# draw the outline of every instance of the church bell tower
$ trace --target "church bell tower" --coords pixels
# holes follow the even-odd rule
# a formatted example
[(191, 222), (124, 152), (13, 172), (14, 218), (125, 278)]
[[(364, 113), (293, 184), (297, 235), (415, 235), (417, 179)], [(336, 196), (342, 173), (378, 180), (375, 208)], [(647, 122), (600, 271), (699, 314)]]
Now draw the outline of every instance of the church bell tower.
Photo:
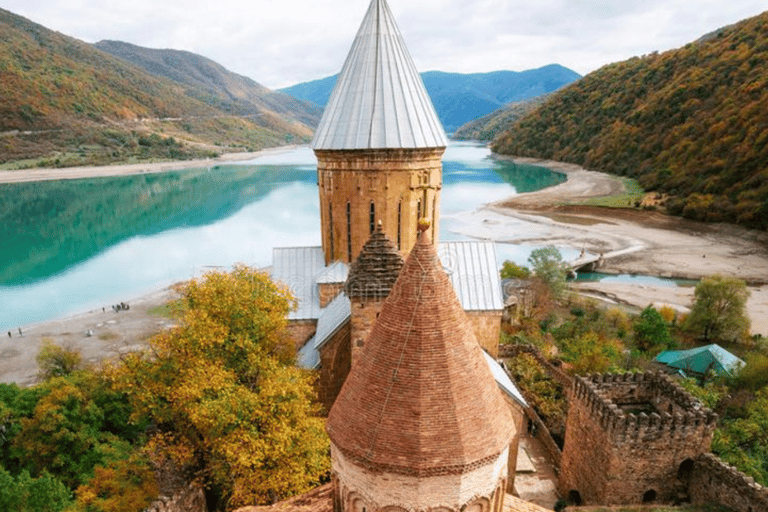
[(431, 219), (432, 239), (436, 241), (442, 176), (442, 156), (447, 145), (447, 138), (417, 70), (414, 65), (385, 0), (372, 0), (328, 102), (311, 146), (318, 160), (318, 181), (322, 230), (322, 244), (326, 265), (336, 261), (353, 262), (381, 220), (383, 230), (403, 254), (407, 254), (416, 242), (418, 220), (423, 217)]

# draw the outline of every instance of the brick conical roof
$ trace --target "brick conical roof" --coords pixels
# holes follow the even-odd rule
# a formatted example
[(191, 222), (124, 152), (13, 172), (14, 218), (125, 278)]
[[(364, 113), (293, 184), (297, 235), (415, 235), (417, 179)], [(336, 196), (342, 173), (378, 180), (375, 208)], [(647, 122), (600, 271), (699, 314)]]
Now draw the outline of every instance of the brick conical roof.
[(328, 417), (327, 429), (333, 444), (354, 462), (370, 469), (412, 475), (460, 474), (492, 461), (505, 449), (515, 432), (509, 410), (490, 371), (464, 312), (439, 261), (434, 247), (423, 229), (382, 309), (357, 363), (353, 367)]
[(403, 257), (383, 231), (380, 222), (375, 231), (364, 245), (350, 270), (348, 278), (345, 284), (345, 292), (349, 298), (368, 298), (382, 300), (388, 296), (397, 279), (404, 262)]

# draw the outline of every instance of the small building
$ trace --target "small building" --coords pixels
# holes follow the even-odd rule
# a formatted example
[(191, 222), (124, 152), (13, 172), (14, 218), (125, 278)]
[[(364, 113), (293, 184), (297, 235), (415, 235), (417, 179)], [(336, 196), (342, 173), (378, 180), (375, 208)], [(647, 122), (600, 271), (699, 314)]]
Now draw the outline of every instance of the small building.
[(712, 344), (687, 350), (662, 351), (655, 360), (668, 366), (687, 376), (702, 377), (710, 373), (721, 375), (732, 375), (745, 365), (744, 361), (716, 344)]

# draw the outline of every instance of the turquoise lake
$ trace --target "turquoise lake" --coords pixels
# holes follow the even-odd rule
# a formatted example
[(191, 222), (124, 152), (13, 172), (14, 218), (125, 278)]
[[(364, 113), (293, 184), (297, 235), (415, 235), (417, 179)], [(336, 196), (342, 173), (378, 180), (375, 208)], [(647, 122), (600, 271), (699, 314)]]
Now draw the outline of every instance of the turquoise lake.
[[(0, 185), (0, 332), (90, 309), (105, 307), (197, 275), (211, 268), (228, 268), (239, 262), (258, 267), (270, 266), (273, 247), (320, 245), (318, 199), (314, 154), (307, 148), (298, 148), (235, 164), (135, 176)], [(452, 143), (445, 153), (441, 205), (441, 215), (475, 210), (483, 204), (560, 183), (566, 177), (540, 167), (516, 165), (491, 159), (487, 147), (469, 143)], [(509, 258), (523, 265), (533, 247), (498, 245), (499, 263)], [(466, 238), (452, 233), (450, 218), (441, 217), (441, 241)]]

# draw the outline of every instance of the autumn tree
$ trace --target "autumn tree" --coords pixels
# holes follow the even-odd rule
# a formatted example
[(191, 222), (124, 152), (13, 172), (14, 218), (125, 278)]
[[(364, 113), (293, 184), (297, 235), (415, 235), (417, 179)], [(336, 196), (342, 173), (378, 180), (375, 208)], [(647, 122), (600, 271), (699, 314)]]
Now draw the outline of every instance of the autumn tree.
[(239, 266), (231, 272), (211, 272), (181, 288), (186, 311), (178, 327), (158, 335), (150, 341), (151, 351), (129, 354), (110, 369), (115, 385), (130, 395), (137, 414), (149, 416), (157, 426), (157, 432), (147, 444), (147, 454), (191, 471), (219, 501), (219, 507), (230, 509), (245, 505), (269, 503), (308, 489), (326, 473), (329, 467), (327, 439), (314, 397), (311, 374), (294, 366), (293, 346), (286, 334), (286, 316), (295, 303), (288, 291), (274, 284), (266, 274)]
[(746, 303), (750, 293), (743, 280), (732, 277), (727, 277), (717, 274), (703, 279), (697, 284), (694, 293), (694, 300), (691, 312), (687, 319), (685, 326), (688, 331), (700, 335), (705, 342), (714, 341), (734, 341), (745, 338), (749, 334), (750, 321), (746, 313)]
[(64, 347), (56, 345), (49, 339), (43, 339), (43, 346), (36, 357), (39, 368), (39, 375), (41, 379), (46, 380), (55, 377), (60, 377), (68, 375), (79, 369), (83, 366), (82, 356), (79, 350), (68, 347)]

